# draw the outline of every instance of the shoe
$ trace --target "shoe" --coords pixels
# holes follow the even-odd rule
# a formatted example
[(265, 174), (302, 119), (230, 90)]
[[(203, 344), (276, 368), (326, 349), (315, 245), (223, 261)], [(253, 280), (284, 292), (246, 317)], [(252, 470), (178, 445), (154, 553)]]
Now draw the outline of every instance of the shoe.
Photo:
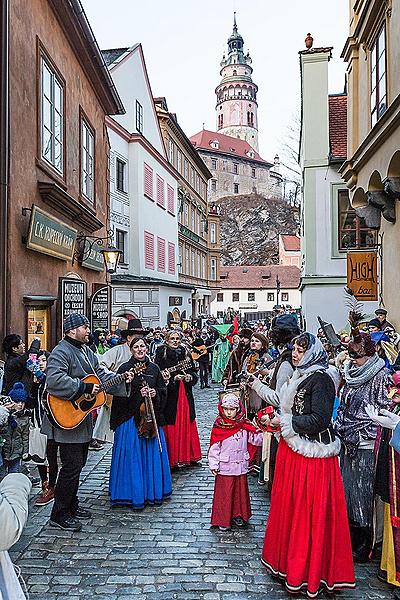
[(357, 549), (353, 551), (353, 562), (361, 564), (369, 562), (370, 558), (369, 559), (370, 552), (371, 550), (370, 545), (365, 543), (365, 544), (360, 545)]
[(387, 583), (387, 571), (385, 571), (380, 568), (378, 568), (378, 570), (376, 574), (378, 580), (384, 583)]
[(54, 500), (54, 488), (45, 488), (40, 495), (36, 498), (35, 503), (36, 506), (43, 506), (48, 504)]
[(84, 519), (82, 520), (89, 519), (92, 517), (92, 513), (88, 510), (83, 508), (78, 507), (78, 508), (74, 514), (73, 517), (73, 519), (77, 519), (79, 520)]
[(229, 526), (227, 527), (219, 526), (219, 530), (224, 532), (225, 531), (230, 531), (231, 529), (231, 527)]
[(244, 518), (238, 517), (232, 519), (233, 524), (234, 524), (238, 527), (244, 527), (247, 525), (247, 521), (246, 523), (243, 519)]
[(76, 520), (76, 519), (69, 517), (62, 521), (58, 522), (51, 519), (50, 520), (50, 526), (54, 528), (58, 528), (62, 530), (74, 531), (76, 532), (81, 530), (82, 526), (83, 525)]
[(93, 439), (90, 443), (89, 446), (89, 450), (99, 451), (100, 450), (104, 447), (103, 446), (98, 440)]

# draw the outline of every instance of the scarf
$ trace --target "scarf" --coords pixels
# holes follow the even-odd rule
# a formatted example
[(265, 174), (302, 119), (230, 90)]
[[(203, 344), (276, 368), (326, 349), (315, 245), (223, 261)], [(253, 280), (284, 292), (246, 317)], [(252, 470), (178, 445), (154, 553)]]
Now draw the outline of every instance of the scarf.
[(309, 345), (297, 367), (297, 371), (302, 375), (310, 374), (316, 371), (326, 370), (328, 367), (328, 356), (320, 340), (310, 333), (303, 334), (309, 338)]
[(240, 403), (239, 409), (234, 419), (229, 419), (224, 415), (221, 400), (218, 406), (219, 414), (214, 423), (211, 433), (210, 442), (210, 446), (218, 442), (221, 442), (243, 429), (249, 432), (256, 433), (257, 431), (256, 427), (252, 425), (248, 419), (246, 419), (244, 405)]
[(346, 362), (344, 368), (345, 381), (348, 386), (356, 388), (362, 386), (376, 376), (378, 372), (382, 370), (385, 366), (385, 362), (376, 354), (367, 360), (367, 362), (360, 366), (356, 366), (350, 362)]

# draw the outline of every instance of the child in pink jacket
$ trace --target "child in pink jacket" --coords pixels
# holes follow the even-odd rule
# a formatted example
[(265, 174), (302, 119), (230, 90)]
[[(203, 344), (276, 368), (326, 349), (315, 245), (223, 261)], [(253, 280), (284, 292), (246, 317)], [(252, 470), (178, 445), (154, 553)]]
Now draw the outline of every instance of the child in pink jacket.
[(218, 406), (219, 415), (214, 424), (211, 434), (210, 446), (208, 454), (209, 467), (215, 478), (215, 482), (211, 521), (211, 526), (218, 526), (221, 531), (230, 530), (232, 523), (243, 528), (251, 517), (251, 509), (247, 478), (249, 459), (249, 443), (253, 446), (261, 446), (263, 438), (262, 433), (257, 433), (257, 429), (246, 419), (244, 408), (235, 394), (227, 392), (223, 394)]

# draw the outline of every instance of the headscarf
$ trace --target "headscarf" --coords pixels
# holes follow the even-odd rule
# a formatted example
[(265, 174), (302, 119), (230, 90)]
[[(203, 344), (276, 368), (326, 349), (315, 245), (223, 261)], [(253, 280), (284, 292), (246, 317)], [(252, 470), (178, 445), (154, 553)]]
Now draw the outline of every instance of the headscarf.
[(256, 428), (252, 425), (248, 419), (246, 419), (245, 410), (243, 405), (239, 400), (239, 408), (236, 415), (232, 420), (226, 417), (223, 411), (223, 398), (219, 401), (218, 408), (218, 416), (215, 421), (211, 433), (210, 446), (218, 442), (221, 442), (243, 429), (256, 434)]
[(329, 362), (328, 361), (328, 356), (320, 340), (311, 333), (306, 332), (298, 336), (302, 338), (305, 337), (308, 339), (308, 344), (303, 356), (297, 366), (297, 369), (301, 375), (308, 374), (318, 370), (324, 370), (328, 369)]

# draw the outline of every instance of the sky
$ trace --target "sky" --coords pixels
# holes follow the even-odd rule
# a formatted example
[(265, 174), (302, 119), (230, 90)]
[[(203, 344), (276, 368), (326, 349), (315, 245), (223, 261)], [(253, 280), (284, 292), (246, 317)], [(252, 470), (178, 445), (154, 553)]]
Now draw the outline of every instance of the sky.
[(99, 45), (101, 49), (133, 46), (137, 42), (142, 43), (153, 96), (166, 96), (169, 111), (176, 113), (179, 123), (189, 137), (203, 128), (215, 130), (215, 88), (220, 80), (220, 62), (233, 26), (233, 11), (237, 13), (238, 30), (244, 38), (245, 51), (249, 50), (253, 63), (253, 79), (259, 88), (258, 97), (259, 143), (261, 156), (267, 160), (283, 152), (288, 128), (299, 113), (300, 103), (300, 79), (298, 50), (305, 49), (304, 39), (309, 31), (314, 38), (314, 47), (333, 46), (333, 57), (329, 69), (329, 92), (343, 92), (345, 78), (345, 65), (340, 56), (348, 34), (348, 0), (250, 0), (246, 2), (235, 0), (112, 0), (81, 0)]

